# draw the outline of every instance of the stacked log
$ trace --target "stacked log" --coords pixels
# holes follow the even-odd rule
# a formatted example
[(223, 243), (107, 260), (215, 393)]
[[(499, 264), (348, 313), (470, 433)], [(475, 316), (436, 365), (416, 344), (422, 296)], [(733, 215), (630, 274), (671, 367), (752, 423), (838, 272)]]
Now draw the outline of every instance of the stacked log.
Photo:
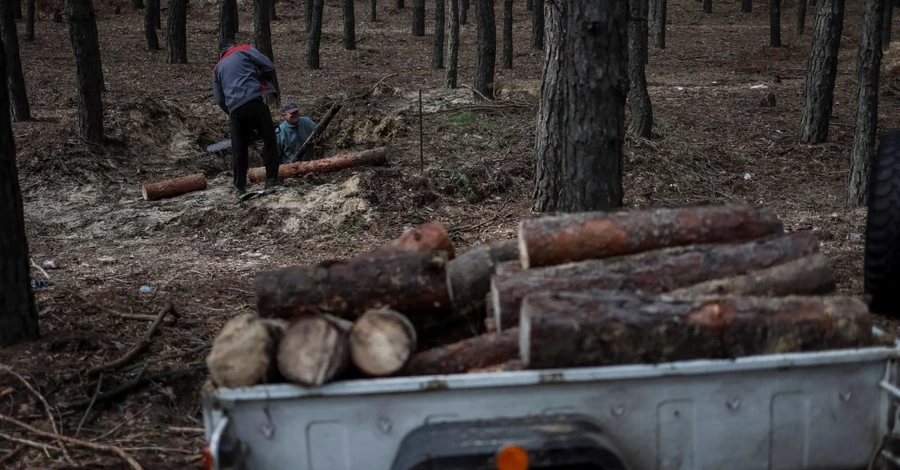
[[(243, 339), (231, 331), (227, 337), (244, 341), (235, 351), (247, 351), (250, 340), (266, 343), (252, 350), (260, 366), (236, 380), (213, 380), (219, 386), (238, 386), (282, 380), (304, 386), (318, 386), (337, 380), (377, 377), (509, 372), (527, 369), (657, 363), (701, 358), (712, 359), (876, 345), (866, 304), (852, 298), (834, 295), (835, 283), (831, 267), (810, 232), (785, 233), (781, 222), (772, 210), (739, 204), (712, 204), (686, 207), (556, 215), (522, 220), (517, 239), (483, 242), (458, 253), (442, 223), (433, 221), (407, 231), (397, 238), (351, 258), (261, 272), (255, 278), (259, 322), (274, 322), (281, 327), (257, 328)], [(220, 357), (224, 347), (213, 347)]]

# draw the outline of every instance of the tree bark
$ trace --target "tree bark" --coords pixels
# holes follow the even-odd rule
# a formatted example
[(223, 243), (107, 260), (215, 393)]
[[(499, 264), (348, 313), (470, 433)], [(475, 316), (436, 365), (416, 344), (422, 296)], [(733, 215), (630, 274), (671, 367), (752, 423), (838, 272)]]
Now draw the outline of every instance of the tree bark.
[(89, 142), (99, 145), (104, 145), (103, 112), (102, 94), (103, 86), (99, 44), (95, 20), (95, 15), (91, 0), (68, 0), (66, 4), (69, 27), (69, 34), (75, 57), (76, 79), (78, 105), (77, 132), (79, 137)]
[(663, 298), (619, 292), (571, 293), (547, 293), (531, 294), (523, 304), (520, 345), (521, 362), (529, 369), (575, 367), (641, 363), (657, 363), (691, 359), (732, 358), (754, 355), (873, 346), (871, 319), (865, 304), (857, 299), (849, 297), (794, 298), (732, 297), (696, 299)]
[(494, 12), (494, 0), (475, 0), (475, 9), (477, 36), (477, 51), (474, 84), (476, 102), (483, 99), (494, 100), (494, 88), (496, 57), (496, 24)]
[(12, 9), (13, 21), (17, 20), (22, 19), (23, 15), (22, 14), (21, 0), (5, 0), (11, 4)]
[(333, 380), (350, 365), (349, 325), (345, 322), (335, 320), (324, 315), (309, 315), (298, 318), (290, 323), (278, 345), (277, 358), (278, 371), (289, 381), (307, 387), (320, 386)]
[(377, 20), (377, 0), (370, 0), (369, 21), (372, 22), (376, 22)]
[(592, 289), (623, 290), (641, 290), (653, 293), (659, 293), (715, 279), (741, 275), (753, 270), (762, 269), (813, 254), (818, 252), (818, 244), (814, 237), (803, 231), (743, 243), (695, 245), (658, 250), (607, 260), (592, 260), (556, 266), (524, 270), (520, 273), (504, 276), (493, 276), (491, 291), (496, 326), (500, 329), (516, 326), (521, 301), (528, 293), (545, 290), (576, 291)]
[(645, 72), (645, 64), (647, 60), (648, 53), (645, 40), (648, 36), (647, 9), (648, 0), (629, 0), (628, 44), (628, 72), (630, 84), (628, 96), (631, 118), (628, 132), (635, 136), (648, 139), (651, 137), (653, 119), (652, 106), (649, 95)]
[(513, 69), (513, 0), (504, 0), (504, 14), (503, 37), (502, 67), (506, 69)]
[[(310, 173), (329, 173), (357, 166), (374, 166), (386, 164), (387, 160), (385, 147), (379, 147), (360, 152), (341, 154), (332, 157), (319, 159), (311, 161), (303, 161), (279, 165), (279, 178), (298, 177)], [(265, 180), (265, 167), (249, 168), (248, 179), (251, 183), (258, 183)]]
[(411, 322), (402, 314), (387, 308), (368, 310), (358, 319), (354, 323), (350, 331), (349, 341), (352, 361), (361, 371), (369, 376), (386, 376), (391, 375), (402, 369), (408, 360), (416, 350), (417, 337), (416, 332)]
[(708, 14), (712, 13), (712, 1), (710, 0), (703, 0), (703, 12)]
[(402, 235), (371, 251), (358, 255), (357, 258), (382, 256), (400, 252), (414, 252), (428, 254), (437, 251), (442, 251), (446, 253), (449, 261), (455, 258), (455, 249), (443, 224), (438, 219), (406, 231)]
[(734, 295), (779, 297), (801, 295), (812, 296), (829, 294), (835, 291), (836, 285), (832, 270), (826, 257), (819, 252), (811, 255), (767, 268), (751, 271), (743, 275), (703, 282), (690, 286), (673, 290), (666, 294), (673, 296)]
[(796, 27), (796, 31), (798, 35), (803, 35), (805, 28), (805, 22), (807, 11), (807, 0), (798, 0), (797, 21)]
[(212, 382), (219, 387), (246, 387), (280, 381), (276, 360), (277, 345), (283, 335), (287, 322), (282, 320), (262, 319), (252, 314), (242, 314), (227, 321), (214, 341), (206, 362)]
[[(161, 29), (161, 0), (148, 0), (148, 7), (151, 11), (154, 25), (155, 25), (156, 29)], [(237, 10), (235, 7), (235, 32), (237, 32)]]
[(314, 0), (313, 8), (313, 12), (311, 20), (311, 26), (309, 30), (308, 45), (308, 68), (312, 70), (316, 70), (320, 68), (320, 46), (322, 31), (324, 0)]
[(883, 22), (881, 28), (881, 45), (883, 50), (889, 50), (892, 37), (892, 30), (893, 2), (890, 0), (886, 0), (886, 4), (883, 8)]
[(276, 9), (276, 1), (274, 0), (270, 0), (269, 3), (269, 15), (270, 21), (275, 21), (278, 19)]
[(527, 11), (533, 11), (534, 4), (534, 0), (527, 0), (526, 3), (526, 7)]
[[(152, 8), (153, 0), (148, 0), (148, 6), (145, 8), (143, 17), (145, 37), (147, 44), (148, 51), (156, 51), (161, 49), (157, 33), (153, 20)], [(221, 38), (220, 40), (220, 48), (221, 46)]]
[(271, 33), (271, 23), (269, 3), (275, 0), (254, 0), (255, 19), (254, 26), (254, 39), (255, 47), (263, 54), (267, 56), (270, 60), (274, 61), (274, 54)]
[(3, 0), (0, 4), (0, 32), (6, 56), (6, 78), (12, 121), (16, 122), (29, 121), (31, 117), (25, 80), (20, 56), (16, 23), (12, 10), (13, 2)]
[(523, 219), (520, 223), (518, 236), (520, 261), (524, 269), (632, 254), (662, 248), (707, 243), (726, 243), (750, 240), (783, 232), (783, 224), (771, 208), (759, 208), (742, 204), (722, 204), (665, 208), (570, 214)]
[(741, 12), (744, 13), (752, 13), (752, 4), (753, 0), (741, 0)]
[(657, 9), (655, 17), (654, 42), (655, 47), (659, 49), (665, 49), (666, 28), (667, 16), (667, 0), (655, 0), (657, 4)]
[(487, 333), (451, 344), (437, 347), (413, 355), (407, 363), (401, 373), (405, 375), (420, 375), (451, 374), (464, 373), (471, 369), (481, 368), (498, 364), (517, 358), (519, 354), (519, 333), (518, 329), (513, 328), (499, 333)]
[(460, 0), (460, 9), (459, 13), (460, 17), (460, 25), (467, 25), (467, 18), (469, 7), (469, 0)]
[(535, 50), (541, 50), (544, 48), (545, 40), (545, 0), (534, 0), (534, 7), (532, 11), (532, 28), (531, 47)]
[(343, 0), (343, 45), (346, 50), (352, 50), (356, 49), (355, 18), (354, 0)]
[(485, 312), (487, 295), (490, 291), (491, 279), (497, 265), (504, 262), (512, 262), (518, 264), (518, 243), (515, 239), (478, 245), (470, 249), (457, 258), (448, 263), (447, 272), (451, 301), (456, 313), (465, 317), (483, 317)]
[(844, 0), (822, 0), (817, 10), (816, 21), (808, 62), (806, 80), (803, 95), (803, 104), (801, 110), (801, 121), (799, 131), (799, 141), (808, 144), (818, 144), (827, 140), (833, 103), (833, 94), (836, 77), (838, 55), (844, 15)]
[(883, 46), (881, 42), (885, 38), (880, 29), (884, 27), (882, 19), (888, 16), (884, 10), (892, 7), (889, 0), (866, 0), (861, 32), (857, 66), (857, 80), (858, 84), (857, 99), (856, 126), (851, 154), (849, 200), (850, 205), (865, 205), (867, 201), (870, 167), (876, 151), (877, 126), (878, 122), (879, 84)]
[(440, 323), (451, 307), (446, 278), (447, 256), (442, 252), (428, 253), (405, 252), (378, 257), (326, 261), (312, 265), (299, 266), (258, 273), (255, 279), (258, 312), (263, 316), (290, 319), (310, 313), (329, 313), (343, 318), (354, 319), (368, 309), (386, 306), (407, 315), (419, 331), (433, 323)]
[(35, 29), (35, 0), (27, 0), (26, 17), (26, 41), (33, 41), (35, 38), (34, 27)]
[[(0, 216), (5, 222), (0, 230), (0, 249), (4, 254), (0, 259), (0, 347), (13, 345), (25, 341), (38, 339), (40, 335), (37, 312), (30, 280), (29, 249), (25, 228), (23, 206), (16, 161), (16, 149), (11, 124), (8, 95), (6, 87), (0, 87), (0, 196)], [(6, 53), (0, 49), (0, 76), (6, 76)]]
[(405, 8), (405, 1), (403, 0), (396, 0), (396, 2), (395, 4), (397, 9), (401, 9)]
[(425, 0), (413, 0), (412, 30), (412, 35), (416, 37), (420, 37), (425, 35)]
[(135, 9), (143, 9), (145, 8), (143, 0), (132, 0), (132, 4)]
[(457, 88), (458, 82), (458, 61), (459, 39), (460, 31), (459, 0), (449, 0), (450, 18), (450, 34), (448, 46), (448, 62), (445, 79), (446, 86), (451, 89)]
[(781, 20), (780, 6), (781, 0), (770, 0), (770, 47), (781, 47), (781, 33), (780, 18)]
[(568, 58), (565, 54), (566, 47), (567, 5), (566, 1), (550, 0), (535, 0), (535, 12), (543, 2), (546, 19), (543, 23), (546, 27), (547, 38), (542, 71), (541, 94), (537, 118), (534, 153), (535, 165), (533, 188), (533, 211), (540, 212), (554, 210), (557, 195), (562, 193), (567, 183), (562, 172), (567, 131), (564, 126), (565, 111), (568, 104), (565, 74)]
[(219, 5), (219, 17), (218, 46), (220, 50), (224, 48), (226, 41), (235, 40), (238, 28), (235, 21), (237, 17), (237, 5), (236, 0), (220, 0)]
[(444, 54), (445, 32), (445, 11), (446, 9), (444, 0), (435, 0), (435, 14), (434, 37), (433, 47), (432, 68), (435, 69), (444, 69)]
[(148, 201), (176, 197), (191, 192), (203, 190), (207, 189), (207, 180), (203, 173), (199, 173), (191, 175), (148, 184), (143, 186), (142, 191), (143, 198)]
[(167, 63), (172, 64), (187, 64), (186, 5), (186, 0), (169, 0), (167, 4), (168, 6), (167, 31)]
[(306, 29), (307, 33), (310, 33), (312, 27), (314, 14), (315, 14), (315, 6), (316, 0), (306, 0)]

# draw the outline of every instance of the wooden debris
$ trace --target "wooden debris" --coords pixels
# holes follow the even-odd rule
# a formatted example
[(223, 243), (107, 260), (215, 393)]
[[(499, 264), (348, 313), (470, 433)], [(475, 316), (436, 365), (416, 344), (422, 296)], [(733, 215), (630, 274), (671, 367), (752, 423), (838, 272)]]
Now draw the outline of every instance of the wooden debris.
[(728, 294), (735, 295), (781, 297), (792, 295), (822, 295), (834, 292), (836, 288), (833, 272), (826, 257), (820, 253), (815, 254), (763, 269), (755, 270), (743, 275), (703, 282), (695, 285), (673, 290), (669, 294), (674, 296), (723, 295)]
[(242, 387), (279, 381), (278, 370), (274, 359), (277, 345), (287, 325), (287, 321), (272, 319), (263, 319), (251, 314), (243, 314), (229, 320), (223, 327), (213, 344), (206, 361), (210, 376), (216, 386), (225, 387)]
[[(312, 173), (325, 173), (334, 172), (353, 167), (362, 166), (374, 166), (387, 164), (387, 147), (378, 147), (364, 151), (340, 154), (331, 157), (307, 161), (302, 161), (279, 165), (279, 178), (297, 177)], [(264, 166), (248, 169), (248, 181), (255, 183), (264, 181), (266, 177)]]
[(389, 253), (404, 252), (431, 253), (435, 251), (446, 251), (448, 260), (455, 258), (455, 248), (446, 230), (441, 222), (435, 220), (428, 223), (406, 231), (399, 237), (372, 251), (358, 255), (357, 258), (382, 256)]
[(518, 329), (513, 328), (497, 333), (488, 333), (447, 345), (433, 348), (416, 354), (411, 357), (403, 371), (404, 375), (420, 375), (464, 373), (471, 369), (481, 368), (499, 364), (518, 357), (519, 338)]
[(169, 314), (177, 317), (179, 313), (176, 312), (172, 303), (167, 303), (160, 311), (142, 339), (130, 350), (120, 358), (107, 364), (103, 364), (90, 368), (87, 372), (87, 376), (93, 376), (100, 372), (114, 370), (127, 364), (145, 350), (149, 345), (155, 332), (165, 317)]
[(349, 324), (324, 315), (308, 315), (297, 318), (288, 326), (278, 346), (277, 357), (278, 370), (288, 381), (305, 386), (319, 386), (330, 381), (346, 369), (350, 362)]
[(467, 250), (464, 254), (448, 263), (447, 272), (451, 299), (455, 312), (464, 316), (474, 316), (483, 317), (485, 312), (486, 296), (490, 291), (490, 281), (495, 268), (499, 263), (506, 262), (518, 263), (518, 259), (518, 244), (516, 240), (506, 240), (479, 245)]
[(193, 192), (207, 189), (207, 179), (202, 173), (198, 173), (182, 177), (144, 185), (142, 189), (142, 193), (144, 200), (151, 201), (174, 197)]
[(387, 308), (367, 310), (361, 317), (354, 322), (349, 334), (351, 356), (354, 364), (364, 373), (371, 376), (387, 376), (393, 374), (401, 369), (416, 350), (416, 332), (411, 322), (402, 314)]

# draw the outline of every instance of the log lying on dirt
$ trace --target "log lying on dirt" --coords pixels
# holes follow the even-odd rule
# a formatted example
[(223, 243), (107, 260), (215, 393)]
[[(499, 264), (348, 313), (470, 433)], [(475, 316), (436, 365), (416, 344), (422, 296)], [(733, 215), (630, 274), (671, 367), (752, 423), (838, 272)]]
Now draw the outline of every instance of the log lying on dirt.
[(230, 319), (223, 327), (213, 344), (206, 360), (207, 367), (214, 385), (222, 387), (241, 387), (280, 381), (276, 364), (274, 359), (277, 345), (287, 325), (286, 321), (274, 319), (262, 319), (253, 314), (245, 314)]
[(486, 302), (486, 295), (490, 290), (490, 280), (497, 264), (503, 262), (517, 262), (518, 254), (518, 242), (514, 239), (483, 244), (475, 246), (456, 259), (449, 262), (447, 269), (451, 300), (456, 313), (466, 316), (477, 315), (483, 318)]
[(446, 277), (447, 254), (441, 251), (431, 253), (401, 252), (375, 257), (325, 261), (317, 264), (293, 267), (258, 273), (255, 279), (258, 312), (261, 316), (289, 319), (309, 313), (330, 313), (353, 321), (368, 309), (386, 306), (408, 316), (417, 329), (426, 324), (440, 320), (443, 314), (451, 310)]
[(369, 252), (360, 254), (356, 257), (373, 257), (382, 256), (386, 254), (406, 251), (410, 252), (429, 253), (436, 251), (445, 251), (451, 261), (455, 256), (455, 248), (445, 228), (441, 222), (435, 220), (426, 224), (416, 227), (405, 232), (399, 237)]
[(589, 212), (525, 219), (519, 225), (519, 254), (522, 267), (526, 269), (629, 254), (669, 247), (714, 243), (743, 241), (783, 232), (783, 225), (773, 210), (745, 205), (704, 205), (647, 210), (625, 210), (613, 212)]
[(752, 271), (744, 275), (709, 281), (671, 291), (667, 294), (674, 296), (733, 295), (781, 297), (793, 295), (823, 295), (836, 291), (836, 284), (831, 267), (826, 257), (820, 253), (811, 255), (768, 268)]
[[(359, 166), (374, 166), (387, 164), (387, 147), (379, 147), (359, 152), (340, 154), (335, 156), (309, 161), (303, 161), (279, 165), (279, 178), (297, 177), (311, 173), (324, 173), (340, 171), (347, 168)], [(264, 181), (266, 177), (264, 167), (258, 167), (248, 170), (248, 179), (252, 184)]]
[(143, 185), (142, 192), (144, 200), (151, 201), (174, 197), (193, 192), (207, 189), (207, 180), (203, 173), (198, 173), (182, 177)]
[(402, 371), (403, 375), (423, 375), (464, 373), (469, 370), (493, 366), (519, 357), (519, 333), (517, 328), (512, 328), (498, 333), (487, 333), (451, 344), (437, 347), (417, 353), (411, 357)]
[(695, 299), (640, 295), (628, 292), (537, 293), (527, 296), (523, 304), (520, 328), (520, 357), (528, 369), (662, 362), (706, 358), (730, 358), (752, 355), (868, 346), (873, 343), (871, 319), (865, 304), (855, 298), (843, 297), (710, 297)]
[(411, 322), (403, 315), (388, 308), (369, 309), (355, 321), (350, 331), (350, 349), (353, 362), (362, 372), (371, 376), (388, 376), (400, 370), (416, 350), (416, 332)]
[(525, 270), (514, 274), (493, 276), (491, 292), (496, 327), (500, 330), (517, 325), (522, 298), (533, 292), (550, 290), (559, 291), (578, 291), (595, 289), (614, 290), (640, 290), (651, 293), (660, 293), (706, 281), (745, 274), (751, 271), (766, 268), (818, 252), (818, 244), (814, 236), (805, 232), (771, 236), (743, 243), (695, 245), (662, 249), (631, 255), (599, 260), (592, 260)]
[(305, 386), (319, 386), (332, 380), (347, 368), (350, 362), (350, 351), (349, 332), (351, 323), (325, 315), (307, 315), (295, 319), (286, 330), (278, 346), (277, 359), (278, 370), (290, 382)]

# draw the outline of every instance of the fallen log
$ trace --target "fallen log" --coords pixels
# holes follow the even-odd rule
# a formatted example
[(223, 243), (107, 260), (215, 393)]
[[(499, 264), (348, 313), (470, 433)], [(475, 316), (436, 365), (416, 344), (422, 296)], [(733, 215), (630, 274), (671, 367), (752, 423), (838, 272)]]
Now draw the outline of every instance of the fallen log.
[(783, 232), (783, 225), (773, 210), (745, 205), (706, 205), (646, 210), (624, 210), (612, 212), (590, 212), (541, 217), (522, 220), (519, 226), (519, 252), (523, 269), (631, 254), (662, 248), (688, 245), (743, 241)]
[(349, 331), (351, 323), (323, 315), (306, 315), (298, 318), (291, 322), (285, 332), (278, 346), (277, 359), (278, 369), (288, 381), (308, 387), (319, 386), (332, 380), (350, 365), (350, 352)]
[(147, 184), (142, 187), (142, 191), (143, 199), (149, 201), (157, 200), (174, 197), (193, 192), (207, 189), (207, 180), (203, 173), (199, 173), (181, 177)]
[(368, 309), (386, 306), (408, 316), (417, 329), (443, 321), (444, 314), (451, 310), (446, 278), (447, 253), (439, 251), (430, 253), (402, 252), (375, 257), (325, 261), (317, 264), (260, 272), (254, 277), (258, 311), (261, 316), (290, 319), (310, 313), (329, 313), (342, 318), (354, 320)]
[[(375, 166), (387, 163), (387, 147), (380, 147), (358, 152), (341, 154), (330, 157), (309, 161), (302, 161), (279, 165), (279, 178), (297, 177), (311, 173), (324, 173), (340, 171), (347, 168), (359, 166)], [(264, 166), (248, 170), (248, 179), (252, 184), (264, 181), (266, 177)]]
[(520, 358), (528, 369), (662, 362), (707, 358), (733, 358), (751, 355), (859, 347), (872, 344), (872, 324), (866, 305), (857, 299), (848, 297), (709, 297), (696, 299), (641, 295), (629, 292), (598, 291), (577, 293), (565, 292), (557, 293), (545, 292), (528, 295), (523, 303), (520, 327)]
[(505, 362), (518, 357), (519, 339), (518, 329), (514, 328), (497, 333), (488, 333), (450, 344), (433, 348), (416, 354), (411, 357), (402, 371), (403, 375), (423, 375), (464, 373), (472, 369), (482, 368)]
[(218, 387), (243, 387), (280, 381), (275, 356), (277, 345), (287, 325), (286, 321), (274, 319), (263, 319), (253, 314), (244, 314), (231, 319), (225, 324), (213, 343), (206, 360), (206, 364), (213, 384)]
[(640, 290), (651, 293), (659, 293), (711, 280), (745, 274), (750, 271), (766, 268), (818, 252), (818, 244), (814, 236), (805, 231), (788, 234), (771, 236), (742, 243), (724, 244), (707, 244), (668, 248), (601, 260), (591, 260), (532, 269), (508, 275), (495, 275), (492, 279), (491, 292), (496, 328), (501, 330), (518, 324), (519, 311), (523, 297), (536, 291), (577, 291), (597, 289), (610, 290)]
[(371, 376), (385, 376), (393, 374), (402, 368), (416, 349), (416, 332), (411, 322), (402, 314), (387, 308), (369, 309), (354, 322), (350, 332), (350, 351), (353, 362), (362, 372)]
[(447, 268), (450, 296), (455, 312), (464, 316), (472, 316), (476, 315), (480, 318), (484, 316), (486, 301), (486, 296), (490, 290), (490, 280), (495, 268), (499, 263), (517, 259), (518, 255), (518, 246), (516, 240), (506, 240), (478, 245), (468, 250), (456, 259), (449, 262)]
[(399, 237), (369, 252), (363, 253), (357, 257), (375, 257), (403, 251), (425, 253), (430, 253), (434, 251), (445, 251), (450, 259), (455, 259), (455, 249), (444, 226), (440, 221), (435, 220), (426, 224), (407, 230)]
[(836, 291), (836, 284), (832, 269), (826, 257), (819, 252), (812, 255), (767, 268), (753, 271), (746, 274), (723, 279), (717, 279), (670, 291), (668, 294), (673, 296), (732, 295), (779, 297), (794, 295), (823, 295)]

